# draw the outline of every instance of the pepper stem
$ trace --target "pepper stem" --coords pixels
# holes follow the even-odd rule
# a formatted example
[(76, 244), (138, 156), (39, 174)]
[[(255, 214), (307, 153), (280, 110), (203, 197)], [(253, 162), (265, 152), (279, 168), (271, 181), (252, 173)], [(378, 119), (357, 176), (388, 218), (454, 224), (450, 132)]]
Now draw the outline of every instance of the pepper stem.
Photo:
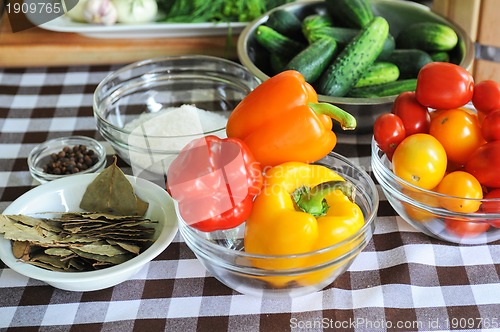
[(337, 190), (339, 190), (353, 202), (355, 198), (355, 187), (351, 182), (343, 181), (328, 181), (311, 188), (312, 187), (303, 186), (297, 189), (292, 193), (292, 197), (299, 209), (316, 217), (325, 215), (330, 207), (326, 201), (325, 197)]
[(355, 129), (357, 124), (355, 117), (346, 111), (334, 105), (327, 103), (313, 103), (311, 102), (307, 104), (318, 114), (323, 114), (328, 116), (340, 123), (342, 130), (351, 130)]

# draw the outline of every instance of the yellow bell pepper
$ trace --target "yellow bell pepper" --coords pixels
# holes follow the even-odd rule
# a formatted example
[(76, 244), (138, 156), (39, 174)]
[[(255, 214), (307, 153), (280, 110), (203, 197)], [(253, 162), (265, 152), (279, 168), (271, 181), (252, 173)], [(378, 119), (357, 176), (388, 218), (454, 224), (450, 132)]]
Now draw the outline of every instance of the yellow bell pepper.
[[(252, 263), (257, 267), (276, 271), (313, 266), (335, 259), (352, 249), (352, 245), (343, 246), (314, 257), (300, 255), (329, 247), (346, 239), (357, 232), (364, 224), (363, 212), (354, 201), (354, 185), (346, 181), (334, 171), (324, 166), (299, 162), (285, 162), (266, 171), (263, 188), (255, 200), (251, 214), (247, 220), (244, 240), (246, 252), (254, 254), (282, 256), (287, 255), (299, 255), (294, 258), (256, 259)], [(321, 273), (310, 273), (306, 275), (267, 277), (260, 278), (277, 287), (284, 286), (291, 282), (306, 283), (315, 283), (318, 279), (325, 278), (332, 271)]]

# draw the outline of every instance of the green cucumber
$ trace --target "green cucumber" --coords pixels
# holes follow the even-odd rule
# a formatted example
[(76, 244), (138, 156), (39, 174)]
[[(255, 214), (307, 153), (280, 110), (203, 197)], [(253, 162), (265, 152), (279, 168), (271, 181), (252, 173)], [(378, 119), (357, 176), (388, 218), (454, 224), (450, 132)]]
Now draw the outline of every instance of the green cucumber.
[(294, 36), (300, 36), (302, 27), (302, 23), (297, 16), (295, 16), (292, 12), (277, 8), (269, 13), (268, 19), (265, 24), (276, 31), (284, 35), (289, 37), (294, 38)]
[(335, 22), (342, 22), (346, 27), (363, 28), (369, 24), (374, 17), (374, 14), (369, 0), (325, 0), (326, 6), (328, 12)]
[(301, 43), (291, 38), (284, 35), (269, 27), (265, 25), (261, 25), (257, 27), (254, 35), (256, 39), (256, 41), (270, 53), (282, 54), (291, 58), (301, 51), (306, 46)]
[(400, 71), (400, 79), (409, 78), (416, 78), (420, 70), (424, 65), (433, 61), (430, 55), (424, 51), (417, 49), (395, 49), (389, 56), (384, 58), (384, 61), (388, 61), (397, 65)]
[(396, 47), (395, 38), (390, 34), (388, 34), (388, 36), (385, 41), (384, 44), (383, 48), (377, 60), (383, 60), (383, 59), (388, 57), (394, 51)]
[(395, 81), (399, 78), (399, 69), (395, 64), (387, 62), (376, 62), (370, 66), (357, 82), (354, 87), (361, 87), (377, 85)]
[[(326, 37), (330, 37), (336, 40), (338, 44), (347, 44), (359, 33), (359, 29), (340, 27), (332, 27), (324, 26), (311, 30), (306, 38), (311, 43), (321, 38)], [(394, 37), (390, 34), (388, 34), (379, 58), (383, 59), (389, 55), (394, 51), (395, 47), (395, 41)]]
[(420, 49), (426, 51), (448, 51), (454, 48), (458, 42), (458, 34), (449, 26), (444, 24), (433, 22), (417, 22), (406, 27), (397, 35), (396, 42), (397, 48), (404, 49)]
[(359, 98), (376, 98), (388, 96), (393, 96), (398, 95), (403, 92), (410, 91), (415, 91), (417, 82), (416, 78), (410, 79), (399, 80), (382, 84), (370, 86), (361, 87), (357, 88), (352, 88), (347, 95), (348, 97)]
[(450, 56), (448, 52), (444, 51), (437, 51), (439, 52), (434, 52), (429, 54), (431, 57), (433, 61), (440, 62), (450, 62)]
[(334, 57), (337, 45), (336, 41), (334, 39), (325, 37), (316, 41), (295, 56), (285, 67), (285, 69), (298, 71), (302, 74), (307, 82), (311, 84), (317, 80)]
[(272, 75), (278, 74), (278, 73), (282, 72), (290, 60), (288, 57), (284, 57), (280, 54), (275, 53), (271, 53), (269, 56), (269, 61), (272, 73)]
[(305, 36), (310, 43), (324, 37), (329, 37), (335, 39), (337, 43), (344, 44), (348, 44), (360, 31), (359, 29), (340, 27), (324, 26), (313, 29), (310, 29), (308, 34)]
[(308, 30), (312, 30), (323, 27), (329, 26), (333, 26), (333, 22), (330, 16), (325, 14), (313, 14), (306, 16), (302, 21), (302, 29)]
[(322, 94), (332, 96), (344, 96), (353, 87), (369, 66), (372, 65), (381, 52), (384, 43), (388, 35), (389, 27), (387, 20), (382, 17), (377, 16), (349, 42), (339, 55), (332, 62), (318, 80), (316, 89)]
[(318, 14), (312, 14), (307, 16), (303, 19), (301, 23), (302, 27), (301, 26), (302, 33), (311, 44), (314, 41), (309, 40), (309, 35), (313, 32), (319, 29), (326, 27), (332, 27), (333, 23), (331, 19), (328, 15)]

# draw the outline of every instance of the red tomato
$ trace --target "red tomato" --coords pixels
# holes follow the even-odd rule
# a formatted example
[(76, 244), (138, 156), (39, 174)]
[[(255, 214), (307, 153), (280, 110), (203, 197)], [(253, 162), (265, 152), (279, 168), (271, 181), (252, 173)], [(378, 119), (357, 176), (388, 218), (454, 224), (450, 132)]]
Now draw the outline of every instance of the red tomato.
[(474, 83), (472, 75), (465, 69), (455, 64), (442, 62), (431, 62), (422, 67), (418, 74), (415, 94), (419, 103), (430, 108), (441, 109), (447, 109), (458, 108), (465, 105), (472, 99), (474, 88)]
[[(494, 189), (486, 194), (483, 199), (493, 199), (490, 201), (484, 201), (482, 204), (482, 210), (486, 213), (491, 213), (500, 214), (500, 189)], [(489, 223), (495, 227), (500, 228), (500, 219), (495, 219), (497, 220), (492, 220), (488, 221)]]
[(481, 112), (488, 113), (495, 109), (500, 108), (500, 83), (493, 80), (484, 80), (475, 85), (472, 100), (473, 105), (477, 110)]
[(374, 138), (376, 142), (379, 147), (387, 156), (391, 161), (392, 156), (398, 144), (406, 137), (405, 128), (403, 124), (402, 119), (396, 115), (391, 113), (387, 113), (381, 115), (375, 120), (373, 132), (374, 132)]
[(479, 235), (485, 232), (490, 228), (490, 224), (483, 222), (473, 222), (465, 220), (449, 219), (445, 219), (445, 228), (449, 233), (461, 238), (474, 237)]
[(420, 104), (417, 100), (413, 91), (408, 91), (400, 94), (395, 100), (392, 107), (392, 113), (398, 116), (402, 119), (406, 132), (407, 136), (417, 133), (428, 133), (430, 122), (430, 115), (427, 107)]
[(469, 160), (465, 166), (465, 170), (475, 176), (477, 179), (483, 186), (491, 188), (500, 188), (500, 141), (492, 141), (481, 146), (472, 153)]
[(470, 156), (477, 148), (485, 143), (481, 133), (481, 129), (476, 115), (460, 108), (461, 109), (452, 109), (440, 111), (438, 115), (433, 117), (429, 130), (429, 134), (435, 137), (445, 148), (448, 159), (453, 162), (458, 164), (462, 164), (466, 163)]
[(481, 128), (481, 132), (483, 137), (486, 141), (491, 141), (500, 140), (500, 108), (492, 110), (486, 114), (483, 120)]

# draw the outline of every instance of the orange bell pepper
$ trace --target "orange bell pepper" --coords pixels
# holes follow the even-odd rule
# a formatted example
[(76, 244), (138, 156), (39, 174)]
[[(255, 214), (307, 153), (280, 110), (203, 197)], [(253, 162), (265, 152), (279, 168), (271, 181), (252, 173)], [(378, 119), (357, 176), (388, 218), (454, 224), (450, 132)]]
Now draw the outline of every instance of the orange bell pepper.
[(313, 87), (305, 81), (303, 76), (299, 72), (292, 70), (286, 70), (272, 77), (261, 84), (241, 101), (233, 111), (228, 120), (226, 131), (228, 137), (235, 137), (243, 140), (252, 152), (257, 161), (264, 166), (273, 166), (290, 161), (295, 161), (309, 163), (319, 160), (332, 151), (337, 142), (336, 136), (332, 129), (333, 125), (332, 119), (338, 121), (344, 130), (356, 128), (356, 119), (349, 113), (331, 104), (325, 103), (319, 103), (317, 94)]

